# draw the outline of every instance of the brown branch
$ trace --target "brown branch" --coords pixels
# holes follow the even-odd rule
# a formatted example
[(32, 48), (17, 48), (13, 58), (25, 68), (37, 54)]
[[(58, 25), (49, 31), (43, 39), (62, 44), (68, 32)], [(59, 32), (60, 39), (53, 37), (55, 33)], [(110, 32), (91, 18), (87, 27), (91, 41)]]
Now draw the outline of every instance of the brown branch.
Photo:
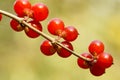
[(0, 13), (10, 18), (12, 18), (19, 22), (19, 23), (24, 25), (30, 28), (39, 34), (43, 37), (51, 42), (56, 44), (62, 47), (68, 51), (75, 56), (82, 59), (87, 61), (91, 61), (91, 59), (85, 57), (77, 54), (76, 52), (71, 50), (60, 43), (61, 42), (55, 41), (57, 40), (44, 33), (35, 28), (29, 24), (23, 19), (25, 18), (21, 18), (8, 12), (1, 10), (0, 9)]

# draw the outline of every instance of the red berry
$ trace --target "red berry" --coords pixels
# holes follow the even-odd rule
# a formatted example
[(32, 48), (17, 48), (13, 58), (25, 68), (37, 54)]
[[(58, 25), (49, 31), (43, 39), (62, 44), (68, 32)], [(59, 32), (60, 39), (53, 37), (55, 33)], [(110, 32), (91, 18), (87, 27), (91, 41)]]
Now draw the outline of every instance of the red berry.
[(24, 17), (22, 16), (28, 15), (25, 13), (29, 13), (27, 12), (31, 9), (31, 5), (29, 1), (30, 0), (16, 0), (14, 4), (14, 8), (15, 12), (19, 15), (18, 16)]
[[(28, 37), (33, 38), (37, 38), (40, 34), (31, 29), (27, 27), (25, 27), (25, 32)], [(42, 31), (42, 27), (41, 23), (34, 21), (30, 21), (29, 23), (35, 28), (39, 30), (40, 31)]]
[(104, 49), (104, 45), (101, 41), (97, 40), (95, 40), (91, 42), (88, 48), (90, 53), (94, 55), (95, 56), (101, 53), (103, 53)]
[(54, 18), (50, 20), (48, 24), (48, 30), (51, 34), (56, 35), (60, 35), (64, 28), (64, 23), (61, 19), (57, 18)]
[(107, 68), (111, 66), (113, 63), (113, 57), (108, 53), (102, 52), (104, 53), (99, 54), (97, 60), (96, 65), (97, 65), (103, 68)]
[(0, 22), (2, 18), (2, 14), (0, 14)]
[(96, 65), (92, 65), (94, 66), (90, 67), (90, 71), (92, 75), (93, 74), (95, 76), (100, 76), (104, 74), (105, 72), (105, 68), (102, 68)]
[(72, 26), (68, 26), (66, 27), (65, 27), (64, 31), (62, 33), (62, 37), (67, 41), (74, 41), (78, 36), (78, 32), (76, 28)]
[(49, 56), (53, 55), (56, 51), (56, 50), (53, 46), (50, 41), (46, 40), (44, 41), (43, 41), (40, 47), (41, 52), (45, 55)]
[(48, 16), (49, 12), (48, 8), (45, 4), (41, 3), (36, 3), (38, 4), (34, 4), (32, 7), (33, 14), (33, 18), (37, 21), (41, 21), (45, 20)]
[[(90, 62), (84, 60), (80, 58), (78, 58), (77, 61), (77, 63), (79, 67), (84, 69), (88, 69), (90, 66), (91, 65)], [(93, 59), (93, 56), (89, 53), (83, 53), (80, 55), (90, 59)]]
[(15, 31), (19, 32), (23, 30), (24, 29), (16, 20), (12, 19), (11, 18), (10, 24), (11, 28)]
[[(61, 47), (57, 49), (57, 52), (60, 57), (66, 58), (72, 55), (71, 54), (71, 53), (65, 49)], [(66, 41), (64, 41), (60, 44), (64, 44), (63, 45), (71, 50), (73, 50), (73, 47), (71, 43)]]

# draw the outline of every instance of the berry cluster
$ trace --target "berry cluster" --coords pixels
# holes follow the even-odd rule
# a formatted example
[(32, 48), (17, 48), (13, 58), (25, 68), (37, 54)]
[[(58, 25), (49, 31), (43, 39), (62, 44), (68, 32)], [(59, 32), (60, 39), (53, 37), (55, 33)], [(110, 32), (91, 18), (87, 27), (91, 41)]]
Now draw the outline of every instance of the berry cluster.
[[(16, 0), (14, 4), (14, 10), (16, 13), (18, 17), (24, 18), (25, 21), (32, 25), (32, 26), (40, 31), (42, 31), (42, 26), (40, 22), (41, 21), (45, 20), (48, 16), (49, 11), (47, 6), (45, 4), (41, 3), (37, 3), (33, 5), (30, 5), (32, 4), (28, 1), (30, 0)], [(18, 32), (24, 30), (27, 36), (31, 38), (36, 38), (41, 34), (39, 34), (26, 26), (25, 26), (21, 24), (18, 24), (20, 23), (15, 20), (13, 18), (10, 22), (10, 24), (13, 30), (17, 31)]]
[(66, 26), (65, 28), (65, 25), (63, 21), (61, 19), (57, 18), (54, 18), (50, 20), (48, 24), (48, 30), (51, 34), (59, 36), (59, 37), (64, 39), (65, 40), (71, 42), (69, 41), (74, 41), (78, 36), (78, 32), (76, 28), (73, 26)]
[[(28, 0), (16, 0), (14, 4), (14, 9), (16, 13), (19, 17), (23, 17), (25, 20), (27, 22), (37, 29), (41, 31), (42, 31), (42, 26), (40, 22), (41, 21), (42, 21), (47, 18), (49, 12), (47, 6), (42, 3), (37, 3), (33, 5), (32, 6)], [(70, 41), (74, 41), (78, 36), (78, 32), (77, 29), (72, 26), (69, 26), (65, 27), (65, 25), (63, 21), (61, 19), (57, 18), (55, 18), (51, 19), (48, 23), (48, 31), (53, 35), (57, 36), (59, 37), (55, 40), (57, 41), (61, 38), (62, 38), (66, 41), (62, 41), (61, 44), (62, 44), (68, 48), (72, 50), (73, 50), (73, 47), (71, 43), (70, 42)], [(51, 56), (49, 55), (51, 55), (55, 53), (56, 51), (58, 54), (58, 55), (64, 58), (66, 58), (70, 56), (72, 54), (66, 50), (65, 49), (61, 47), (56, 45), (57, 44), (52, 43), (48, 40), (46, 40), (40, 45), (40, 49), (43, 54)], [(18, 23), (16, 20), (12, 19), (10, 22), (10, 24), (13, 30), (17, 31), (21, 31), (24, 30), (27, 36), (31, 38), (35, 38), (39, 36), (40, 34), (37, 33), (31, 29), (23, 25)]]
[[(72, 26), (69, 26), (65, 27), (64, 23), (61, 19), (57, 18), (55, 18), (51, 19), (48, 23), (48, 28), (47, 28), (49, 32), (53, 35), (57, 36), (58, 38), (55, 40), (58, 41), (62, 38), (65, 40), (60, 43), (65, 46), (71, 50), (73, 50), (73, 47), (71, 43), (70, 42), (75, 40), (78, 36), (78, 32), (76, 28)], [(40, 47), (41, 52), (44, 54), (48, 56), (53, 55), (56, 51), (60, 57), (66, 58), (70, 56), (72, 54), (70, 52), (59, 46), (54, 43), (49, 42), (51, 41), (46, 40), (44, 41), (43, 42)]]
[[(40, 46), (40, 49), (43, 54), (47, 56), (50, 56), (56, 53), (61, 57), (63, 58), (67, 58), (73, 54), (74, 55), (77, 57), (77, 63), (79, 67), (85, 69), (89, 69), (92, 75), (93, 74), (95, 76), (99, 76), (105, 73), (105, 70), (110, 67), (113, 63), (113, 57), (108, 53), (104, 52), (104, 45), (101, 41), (97, 40), (92, 41), (89, 45), (88, 48), (89, 52), (83, 53), (79, 55), (72, 51), (74, 50), (72, 45), (71, 42), (77, 39), (77, 38), (79, 34), (77, 30), (74, 26), (65, 26), (64, 22), (60, 19), (59, 18), (55, 18), (51, 19), (48, 23), (47, 28), (50, 34), (51, 34), (58, 37), (57, 38), (53, 40), (52, 39), (48, 39), (49, 35), (43, 35), (42, 30), (42, 26), (41, 21), (45, 20), (48, 16), (49, 11), (47, 6), (45, 4), (41, 3), (37, 3), (33, 5), (28, 1), (30, 0), (16, 0), (14, 4), (14, 9), (17, 15), (16, 17), (20, 18), (18, 19), (18, 20), (13, 17), (11, 18), (14, 18), (10, 20), (10, 25), (13, 30), (19, 32), (24, 30), (25, 33), (28, 37), (33, 38), (37, 38), (40, 34), (47, 39), (43, 41)], [(35, 30), (31, 28), (21, 21), (19, 19), (23, 19), (26, 23), (31, 25), (31, 26), (35, 28)], [(10, 15), (3, 12), (1, 12), (0, 15), (0, 21), (2, 18), (2, 14), (8, 15), (11, 19)], [(60, 40), (61, 38), (62, 40), (62, 41)], [(58, 44), (59, 42), (59, 46)], [(42, 33), (39, 33), (40, 32)], [(61, 45), (63, 46), (60, 46)]]
[(28, 1), (30, 0), (16, 0), (14, 4), (14, 9), (18, 16), (20, 17), (24, 17), (25, 16), (33, 18), (35, 21), (42, 21), (46, 19), (48, 15), (49, 11), (48, 12), (48, 8), (45, 4), (41, 3), (37, 3), (33, 5), (30, 5), (32, 4)]
[[(71, 53), (65, 49), (61, 47), (56, 45), (56, 44), (53, 43), (53, 45), (49, 40), (45, 40), (45, 42), (44, 40), (40, 46), (40, 49), (43, 54), (49, 56), (53, 55), (56, 51), (57, 52), (59, 56), (63, 58), (67, 58), (67, 57), (71, 56)], [(72, 50), (73, 50), (73, 47), (71, 43), (67, 41), (62, 41), (61, 44)]]
[(104, 45), (101, 41), (97, 40), (95, 40), (91, 42), (88, 48), (89, 52), (87, 53), (82, 53), (81, 55), (87, 58), (89, 58), (93, 60), (89, 62), (88, 62), (80, 58), (77, 59), (77, 64), (78, 64), (80, 68), (87, 69), (89, 68), (91, 73), (96, 76), (99, 76), (105, 73), (105, 69), (109, 68), (113, 63), (113, 59), (111, 55), (108, 53), (104, 52)]

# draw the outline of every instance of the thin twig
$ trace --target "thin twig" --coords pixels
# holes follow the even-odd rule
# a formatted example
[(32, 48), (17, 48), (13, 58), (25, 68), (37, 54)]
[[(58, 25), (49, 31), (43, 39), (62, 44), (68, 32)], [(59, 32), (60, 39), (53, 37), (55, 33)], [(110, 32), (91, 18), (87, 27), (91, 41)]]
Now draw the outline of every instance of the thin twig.
[(71, 50), (63, 45), (59, 42), (55, 40), (55, 39), (44, 33), (35, 28), (29, 24), (24, 20), (24, 18), (17, 17), (17, 16), (5, 11), (1, 10), (0, 9), (0, 13), (10, 18), (12, 18), (19, 22), (19, 23), (24, 25), (30, 28), (39, 34), (43, 37), (51, 42), (56, 44), (62, 47), (68, 51), (75, 56), (82, 59), (87, 61), (91, 61), (91, 59), (85, 57), (77, 54), (76, 52)]

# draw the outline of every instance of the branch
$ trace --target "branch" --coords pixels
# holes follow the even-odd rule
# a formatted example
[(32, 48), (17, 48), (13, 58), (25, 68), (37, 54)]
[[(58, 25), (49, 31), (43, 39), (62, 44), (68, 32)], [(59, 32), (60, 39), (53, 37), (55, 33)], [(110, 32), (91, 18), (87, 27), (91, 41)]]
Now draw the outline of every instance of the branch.
[(92, 60), (83, 56), (79, 55), (74, 51), (71, 50), (60, 43), (61, 42), (55, 41), (57, 40), (44, 33), (35, 28), (29, 24), (24, 20), (24, 18), (17, 17), (17, 16), (5, 11), (1, 10), (0, 9), (0, 13), (10, 18), (12, 18), (19, 22), (19, 23), (24, 25), (30, 28), (39, 34), (43, 37), (51, 42), (56, 44), (62, 47), (68, 51), (75, 56), (84, 60), (88, 61), (92, 61)]

